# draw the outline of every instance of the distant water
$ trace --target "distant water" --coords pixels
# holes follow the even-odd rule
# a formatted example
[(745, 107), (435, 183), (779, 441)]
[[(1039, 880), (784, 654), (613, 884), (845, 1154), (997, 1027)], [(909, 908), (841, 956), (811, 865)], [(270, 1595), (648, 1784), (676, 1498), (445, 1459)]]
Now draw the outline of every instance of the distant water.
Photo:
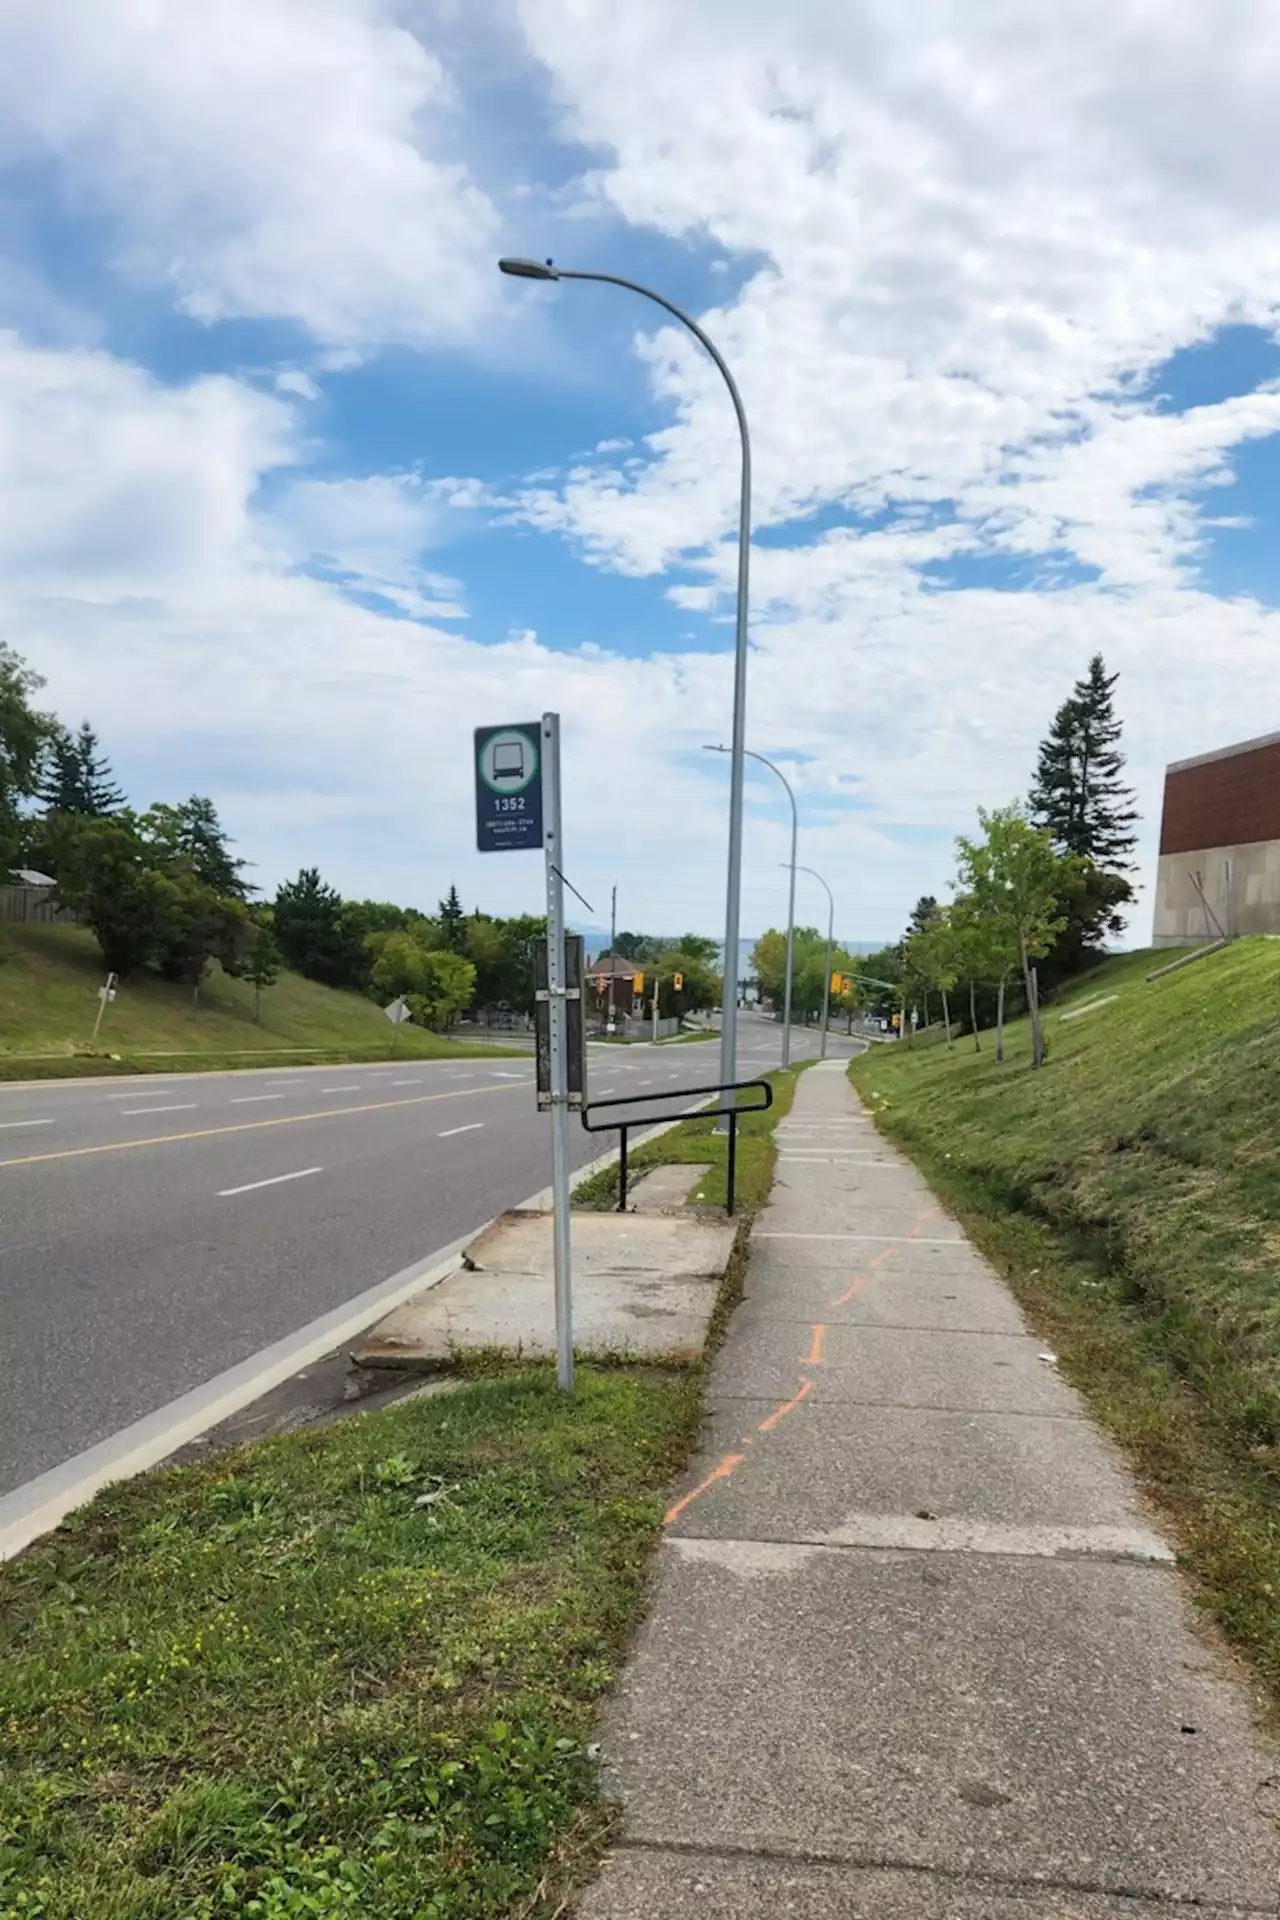
[[(583, 932), (588, 961), (607, 950), (609, 941), (608, 931), (592, 927), (581, 927), (575, 930)], [(750, 935), (739, 940), (739, 979), (748, 978), (751, 972), (751, 956), (759, 935)], [(844, 941), (837, 935), (835, 944), (847, 952), (855, 954), (869, 954), (878, 951), (888, 943), (884, 940), (876, 941)]]

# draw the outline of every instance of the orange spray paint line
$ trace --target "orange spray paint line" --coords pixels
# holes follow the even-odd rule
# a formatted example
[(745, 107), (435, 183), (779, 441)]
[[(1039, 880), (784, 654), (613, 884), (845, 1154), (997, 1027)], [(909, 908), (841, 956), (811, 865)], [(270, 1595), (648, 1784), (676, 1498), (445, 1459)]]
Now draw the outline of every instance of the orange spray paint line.
[(745, 1453), (731, 1453), (724, 1458), (700, 1484), (670, 1507), (664, 1517), (663, 1526), (670, 1525), (693, 1502), (720, 1480), (728, 1478), (745, 1459)]
[(815, 1383), (811, 1380), (806, 1380), (792, 1399), (782, 1404), (763, 1420), (759, 1424), (758, 1431), (763, 1432), (772, 1431), (784, 1417), (803, 1401), (813, 1389)]

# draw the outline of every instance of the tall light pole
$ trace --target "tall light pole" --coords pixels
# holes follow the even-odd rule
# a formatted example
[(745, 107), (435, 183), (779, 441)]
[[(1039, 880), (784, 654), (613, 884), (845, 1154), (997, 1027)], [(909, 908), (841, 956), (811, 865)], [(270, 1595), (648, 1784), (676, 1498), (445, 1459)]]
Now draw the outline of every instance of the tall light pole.
[(802, 865), (797, 871), (802, 871), (817, 879), (827, 893), (829, 904), (829, 917), (825, 967), (820, 1057), (825, 1060), (827, 1053), (832, 949), (833, 951), (834, 902), (830, 887), (823, 877), (816, 870)]
[(749, 431), (741, 397), (728, 366), (712, 340), (691, 316), (663, 295), (644, 285), (619, 275), (561, 269), (548, 262), (506, 257), (497, 263), (504, 274), (542, 281), (585, 280), (620, 286), (655, 302), (682, 323), (701, 342), (722, 375), (733, 403), (741, 438), (741, 486), (738, 545), (736, 634), (732, 726), (730, 809), (726, 894), (724, 969), (722, 1002), (721, 1081), (727, 1085), (736, 1081), (736, 1034), (745, 740), (745, 714), (748, 653), (748, 596), (751, 488), (751, 461)]
[[(786, 944), (783, 1032), (781, 1065), (785, 1070), (790, 1064), (795, 912), (795, 886), (798, 826), (796, 801), (792, 787), (778, 766), (761, 754), (752, 750), (744, 749), (746, 755), (769, 768), (782, 781), (791, 805), (792, 826), (787, 939)], [(703, 750), (726, 753), (730, 751), (722, 745), (707, 745)]]

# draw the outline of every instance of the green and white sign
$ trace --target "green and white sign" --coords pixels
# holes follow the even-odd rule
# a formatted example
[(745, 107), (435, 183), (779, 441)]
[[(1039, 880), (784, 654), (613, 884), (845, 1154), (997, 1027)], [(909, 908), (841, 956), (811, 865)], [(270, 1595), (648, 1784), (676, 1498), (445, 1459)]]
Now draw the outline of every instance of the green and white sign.
[(535, 850), (543, 845), (541, 722), (475, 729), (476, 808), (477, 844), (480, 851)]

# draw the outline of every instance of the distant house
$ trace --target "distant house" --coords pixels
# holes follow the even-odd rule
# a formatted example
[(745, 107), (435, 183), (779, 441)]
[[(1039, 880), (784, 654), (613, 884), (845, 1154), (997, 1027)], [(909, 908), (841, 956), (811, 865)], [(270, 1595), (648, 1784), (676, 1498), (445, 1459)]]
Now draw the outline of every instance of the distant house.
[(613, 1000), (616, 1011), (629, 1014), (636, 995), (636, 978), (643, 978), (644, 967), (632, 961), (606, 953), (589, 963), (586, 969), (586, 979), (594, 997), (597, 1009), (607, 1007), (609, 1000), (609, 984), (613, 981)]
[(69, 909), (55, 905), (54, 892), (55, 882), (52, 877), (33, 869), (17, 869), (8, 884), (0, 884), (0, 921), (54, 923), (74, 923), (74, 916)]
[(1170, 764), (1166, 774), (1153, 932), (1155, 946), (1190, 945), (1225, 935), (1280, 934), (1280, 732)]

